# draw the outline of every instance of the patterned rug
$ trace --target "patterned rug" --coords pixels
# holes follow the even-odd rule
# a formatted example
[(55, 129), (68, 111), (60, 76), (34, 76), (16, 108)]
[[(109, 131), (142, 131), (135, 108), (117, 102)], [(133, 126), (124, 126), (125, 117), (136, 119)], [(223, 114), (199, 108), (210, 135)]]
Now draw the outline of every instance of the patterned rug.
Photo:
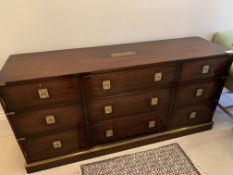
[(176, 143), (146, 151), (117, 157), (101, 161), (82, 165), (81, 166), (82, 175), (200, 175), (200, 173), (180, 146)]

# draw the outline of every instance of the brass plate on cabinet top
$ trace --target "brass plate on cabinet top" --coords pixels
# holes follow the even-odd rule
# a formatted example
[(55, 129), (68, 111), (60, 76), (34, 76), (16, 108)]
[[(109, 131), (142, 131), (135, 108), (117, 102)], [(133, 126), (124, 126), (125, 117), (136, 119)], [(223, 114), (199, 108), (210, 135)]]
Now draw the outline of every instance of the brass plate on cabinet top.
[(49, 98), (49, 96), (48, 89), (46, 88), (42, 89), (38, 89), (38, 92), (40, 99), (44, 99)]

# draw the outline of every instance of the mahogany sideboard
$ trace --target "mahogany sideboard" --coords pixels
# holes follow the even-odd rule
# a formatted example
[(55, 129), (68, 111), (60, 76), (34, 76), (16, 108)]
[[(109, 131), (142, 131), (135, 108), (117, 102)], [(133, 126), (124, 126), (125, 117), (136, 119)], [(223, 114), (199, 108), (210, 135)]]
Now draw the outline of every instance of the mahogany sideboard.
[(210, 129), (213, 125), (212, 117), (219, 99), (225, 80), (232, 62), (232, 58), (225, 49), (198, 37), (185, 38), (117, 45), (55, 51), (14, 55), (10, 56), (0, 73), (1, 86), (0, 91), (1, 103), (26, 161), (26, 169), (29, 173), (44, 169), (130, 148)]

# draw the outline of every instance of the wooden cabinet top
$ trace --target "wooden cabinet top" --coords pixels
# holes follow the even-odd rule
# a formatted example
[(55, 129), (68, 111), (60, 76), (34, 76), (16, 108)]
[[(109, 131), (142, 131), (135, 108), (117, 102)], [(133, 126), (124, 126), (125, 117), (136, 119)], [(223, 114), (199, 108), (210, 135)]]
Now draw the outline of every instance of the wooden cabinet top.
[(169, 62), (206, 57), (225, 55), (227, 55), (224, 48), (198, 37), (190, 37), (188, 38), (175, 39), (156, 41), (144, 42), (140, 43), (126, 44), (85, 48), (45, 52), (14, 55), (10, 56), (0, 73), (0, 82), (8, 83), (13, 82), (52, 77), (66, 75), (110, 70), (123, 68), (137, 66), (146, 65), (165, 62)]

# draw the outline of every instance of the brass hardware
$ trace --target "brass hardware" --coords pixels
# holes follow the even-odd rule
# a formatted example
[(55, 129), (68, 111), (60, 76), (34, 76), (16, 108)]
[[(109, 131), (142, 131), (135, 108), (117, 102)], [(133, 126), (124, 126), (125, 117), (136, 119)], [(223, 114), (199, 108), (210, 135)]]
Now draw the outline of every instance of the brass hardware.
[(103, 90), (107, 90), (111, 89), (111, 84), (110, 80), (104, 80), (102, 83)]
[(0, 101), (2, 105), (3, 109), (6, 109), (7, 107), (5, 102), (3, 98), (1, 97), (0, 96)]
[(7, 116), (12, 116), (16, 114), (15, 112), (9, 112), (4, 114)]
[(26, 138), (18, 138), (17, 140), (18, 142), (26, 140)]
[(48, 89), (46, 88), (42, 89), (38, 89), (38, 92), (40, 99), (44, 99), (49, 98), (49, 96)]
[(196, 93), (196, 97), (198, 97), (203, 96), (204, 92), (204, 90), (202, 89), (197, 89)]
[(156, 123), (155, 121), (149, 121), (149, 128), (154, 128)]
[(5, 86), (6, 86), (6, 83), (4, 82), (0, 82), (0, 87)]
[(59, 156), (40, 161), (30, 163), (26, 163), (25, 166), (27, 168), (31, 168), (43, 165), (49, 163), (55, 162), (56, 161), (60, 161), (69, 158), (73, 158), (78, 156), (82, 156), (93, 153), (99, 151), (103, 151), (109, 149), (115, 148), (117, 147), (140, 142), (147, 140), (153, 139), (158, 137), (162, 137), (168, 135), (185, 132), (191, 130), (209, 126), (213, 125), (213, 122), (207, 122), (207, 123), (195, 125), (193, 126), (185, 127), (177, 129), (165, 131), (166, 132), (157, 133), (149, 135), (143, 137), (139, 137), (116, 143), (115, 143), (104, 145), (94, 147), (87, 150), (79, 151), (74, 153), (61, 156)]
[(112, 57), (116, 57), (125, 56), (136, 55), (136, 52), (132, 51), (128, 51), (126, 52), (113, 53), (109, 55)]
[(109, 114), (112, 113), (112, 106), (110, 104), (109, 106), (105, 106), (104, 109), (105, 114)]
[(157, 82), (162, 80), (162, 72), (158, 73), (155, 73), (154, 76), (154, 82)]
[(112, 137), (113, 135), (113, 130), (106, 130), (105, 135), (107, 137)]
[(54, 115), (50, 115), (45, 117), (46, 123), (46, 124), (50, 125), (48, 124), (54, 124), (56, 122), (55, 117)]
[[(233, 50), (229, 50), (224, 52), (228, 53), (229, 55), (233, 55)], [(232, 47), (232, 49), (233, 49), (233, 48)]]
[(195, 119), (197, 114), (197, 112), (191, 112), (189, 116), (189, 119)]
[(62, 147), (61, 141), (59, 140), (57, 141), (53, 141), (52, 144), (54, 149), (57, 149)]
[(24, 150), (22, 150), (22, 152), (25, 158), (29, 157), (28, 156), (27, 152)]
[(211, 65), (204, 65), (202, 68), (202, 72), (200, 73), (204, 74), (207, 74), (209, 72), (210, 66)]
[(151, 99), (151, 106), (156, 106), (158, 103), (158, 97), (155, 97)]

